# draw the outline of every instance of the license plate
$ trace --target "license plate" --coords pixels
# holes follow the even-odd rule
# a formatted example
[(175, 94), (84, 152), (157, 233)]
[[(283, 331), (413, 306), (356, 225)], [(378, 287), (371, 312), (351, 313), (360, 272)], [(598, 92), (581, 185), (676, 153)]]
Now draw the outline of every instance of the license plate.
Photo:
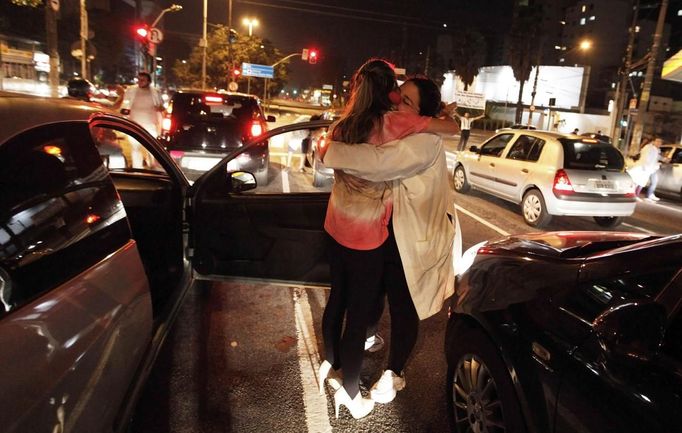
[(209, 170), (221, 160), (220, 158), (204, 158), (188, 157), (184, 157), (181, 162), (181, 167), (186, 168), (190, 170), (205, 171)]
[(591, 180), (590, 179), (589, 184), (592, 189), (608, 191), (612, 191), (616, 189), (616, 185), (615, 185), (614, 181), (608, 180)]

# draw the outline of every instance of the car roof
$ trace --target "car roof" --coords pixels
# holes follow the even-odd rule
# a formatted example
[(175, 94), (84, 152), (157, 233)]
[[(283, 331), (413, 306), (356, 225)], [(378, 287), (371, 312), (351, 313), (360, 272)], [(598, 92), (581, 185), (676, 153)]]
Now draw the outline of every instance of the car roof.
[(511, 133), (529, 135), (541, 138), (546, 140), (549, 139), (557, 139), (566, 138), (581, 139), (586, 138), (571, 134), (567, 134), (558, 132), (542, 130), (515, 129), (508, 128), (498, 132), (498, 134), (505, 134)]
[(7, 92), (0, 92), (0, 118), (12, 120), (0, 122), (0, 144), (8, 139), (25, 130), (39, 125), (63, 121), (86, 121), (93, 115), (99, 113), (115, 114), (114, 112), (103, 107), (75, 99), (61, 98), (51, 98)]
[(252, 99), (258, 100), (259, 98), (255, 95), (237, 92), (230, 92), (210, 90), (194, 89), (180, 89), (174, 94), (185, 94), (196, 95), (213, 94), (217, 94), (221, 95), (242, 97)]

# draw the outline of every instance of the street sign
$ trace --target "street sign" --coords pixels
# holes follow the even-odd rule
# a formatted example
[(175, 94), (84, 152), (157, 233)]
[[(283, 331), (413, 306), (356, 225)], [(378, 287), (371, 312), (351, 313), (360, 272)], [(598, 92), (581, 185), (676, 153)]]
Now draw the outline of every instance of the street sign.
[(150, 42), (156, 44), (158, 44), (162, 42), (164, 36), (161, 30), (157, 28), (152, 28), (149, 33), (148, 37)]
[(228, 90), (232, 92), (236, 92), (238, 89), (238, 84), (234, 81), (233, 81), (228, 84)]
[(249, 77), (271, 78), (270, 79), (274, 78), (274, 68), (271, 66), (255, 64), (246, 63), (242, 63), (242, 75)]
[(629, 101), (629, 109), (636, 109), (637, 107), (637, 98), (631, 98)]

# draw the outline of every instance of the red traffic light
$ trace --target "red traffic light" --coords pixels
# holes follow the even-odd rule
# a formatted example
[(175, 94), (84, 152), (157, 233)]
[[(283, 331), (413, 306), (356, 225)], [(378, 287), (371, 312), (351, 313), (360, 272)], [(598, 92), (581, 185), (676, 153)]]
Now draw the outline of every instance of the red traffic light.
[(135, 32), (137, 36), (141, 38), (146, 39), (149, 33), (148, 28), (144, 26), (140, 26), (135, 28)]
[(239, 69), (234, 69), (232, 72), (233, 76), (235, 77), (239, 77), (241, 74), (241, 70)]
[(317, 63), (318, 56), (318, 52), (315, 50), (310, 50), (308, 56), (308, 60), (310, 64), (314, 64)]

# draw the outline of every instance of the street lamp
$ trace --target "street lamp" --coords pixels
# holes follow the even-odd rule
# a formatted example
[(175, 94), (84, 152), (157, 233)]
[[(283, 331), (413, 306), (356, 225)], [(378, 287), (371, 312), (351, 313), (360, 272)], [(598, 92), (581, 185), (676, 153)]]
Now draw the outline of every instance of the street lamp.
[(165, 13), (170, 12), (177, 12), (183, 9), (184, 8), (180, 5), (176, 4), (172, 4), (171, 6), (165, 9), (163, 9), (153, 22), (150, 27), (150, 28), (154, 28), (156, 25), (161, 19)]
[(251, 37), (253, 32), (253, 27), (257, 27), (259, 24), (258, 20), (255, 18), (243, 18), (242, 23), (244, 25), (248, 27), (249, 36)]
[(580, 49), (584, 51), (588, 50), (592, 48), (592, 41), (588, 40), (584, 40), (580, 42), (579, 47)]

